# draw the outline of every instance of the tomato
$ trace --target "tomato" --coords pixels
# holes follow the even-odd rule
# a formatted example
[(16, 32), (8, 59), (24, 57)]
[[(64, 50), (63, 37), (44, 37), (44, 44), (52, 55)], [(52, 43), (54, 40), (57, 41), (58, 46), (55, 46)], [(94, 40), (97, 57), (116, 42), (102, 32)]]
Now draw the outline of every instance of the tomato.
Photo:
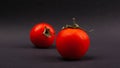
[(77, 27), (79, 27), (79, 26), (75, 24), (74, 26), (67, 25), (65, 29), (64, 27), (58, 34), (56, 40), (56, 46), (57, 50), (61, 56), (65, 59), (79, 59), (83, 57), (86, 53), (88, 50), (90, 44), (90, 40), (88, 34), (82, 29)]
[(30, 39), (33, 44), (37, 47), (43, 48), (47, 48), (51, 46), (52, 46), (53, 43), (55, 38), (55, 31), (53, 27), (49, 24), (44, 22), (39, 22), (41, 23), (37, 24), (31, 29), (30, 34)]

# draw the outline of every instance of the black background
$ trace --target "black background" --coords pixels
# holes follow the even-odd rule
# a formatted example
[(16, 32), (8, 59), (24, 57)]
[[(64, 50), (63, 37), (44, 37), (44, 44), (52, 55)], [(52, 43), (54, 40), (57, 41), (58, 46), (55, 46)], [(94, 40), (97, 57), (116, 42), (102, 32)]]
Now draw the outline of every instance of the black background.
[[(6, 0), (0, 2), (0, 68), (120, 68), (120, 52), (120, 41), (119, 43), (120, 37), (120, 30), (119, 32), (120, 26), (120, 1), (118, 0), (67, 0), (36, 0), (32, 1), (32, 0), (28, 1), (22, 0)], [(62, 59), (58, 53), (55, 48), (55, 42), (52, 48), (47, 49), (38, 49), (34, 47), (29, 38), (29, 33), (31, 28), (36, 24), (42, 21), (48, 22), (50, 24), (55, 28), (56, 32), (60, 31), (61, 27), (66, 24), (72, 24), (72, 17), (76, 17), (81, 27), (82, 27), (89, 31), (90, 29), (94, 29), (94, 31), (92, 32), (88, 32), (89, 36), (90, 36), (91, 42), (90, 48), (86, 55), (80, 60), (76, 61), (67, 61)]]

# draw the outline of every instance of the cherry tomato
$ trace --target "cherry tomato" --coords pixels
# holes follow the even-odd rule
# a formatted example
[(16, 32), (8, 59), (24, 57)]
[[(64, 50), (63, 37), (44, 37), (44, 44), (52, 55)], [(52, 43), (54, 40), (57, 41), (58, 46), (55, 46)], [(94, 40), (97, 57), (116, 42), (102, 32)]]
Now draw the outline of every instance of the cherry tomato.
[(53, 27), (49, 24), (44, 22), (39, 22), (41, 23), (37, 24), (31, 29), (30, 34), (30, 39), (33, 44), (37, 47), (44, 48), (48, 48), (48, 47), (52, 46), (52, 45), (54, 41), (55, 35), (55, 31)]
[(56, 39), (56, 46), (57, 50), (64, 59), (79, 59), (85, 55), (88, 50), (90, 42), (90, 40), (88, 34), (82, 29), (77, 27), (79, 27), (79, 26), (75, 24), (75, 27), (73, 26), (74, 27), (67, 25), (67, 28), (62, 29), (58, 34), (57, 38)]

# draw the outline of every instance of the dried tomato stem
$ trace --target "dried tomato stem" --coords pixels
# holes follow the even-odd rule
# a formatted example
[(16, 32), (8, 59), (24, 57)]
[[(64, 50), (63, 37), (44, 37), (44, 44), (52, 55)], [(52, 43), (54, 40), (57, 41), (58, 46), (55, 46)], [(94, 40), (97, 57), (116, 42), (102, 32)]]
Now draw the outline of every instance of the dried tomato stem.
[(45, 26), (44, 28), (43, 35), (45, 35), (47, 37), (51, 37), (50, 29)]
[(73, 19), (73, 27), (75, 28), (79, 28), (81, 27), (77, 24), (76, 19), (75, 17), (71, 19)]
[(76, 24), (76, 18), (74, 16), (72, 19), (74, 24)]

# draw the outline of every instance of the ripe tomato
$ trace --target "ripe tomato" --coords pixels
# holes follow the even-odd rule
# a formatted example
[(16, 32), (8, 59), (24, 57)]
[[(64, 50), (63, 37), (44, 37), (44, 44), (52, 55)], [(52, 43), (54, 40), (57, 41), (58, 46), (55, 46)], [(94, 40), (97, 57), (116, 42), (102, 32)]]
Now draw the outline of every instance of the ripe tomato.
[(51, 46), (52, 46), (52, 45), (54, 41), (55, 35), (55, 31), (51, 25), (44, 22), (42, 22), (40, 23), (35, 25), (31, 30), (30, 35), (30, 39), (31, 41), (36, 47), (47, 48)]
[(64, 59), (79, 59), (84, 56), (87, 51), (89, 47), (90, 41), (89, 37), (86, 32), (82, 29), (80, 28), (76, 28), (79, 26), (75, 24), (75, 26), (78, 26), (74, 28), (74, 27), (67, 25), (67, 28), (62, 29), (58, 34), (57, 38), (56, 39), (56, 46), (57, 50)]

